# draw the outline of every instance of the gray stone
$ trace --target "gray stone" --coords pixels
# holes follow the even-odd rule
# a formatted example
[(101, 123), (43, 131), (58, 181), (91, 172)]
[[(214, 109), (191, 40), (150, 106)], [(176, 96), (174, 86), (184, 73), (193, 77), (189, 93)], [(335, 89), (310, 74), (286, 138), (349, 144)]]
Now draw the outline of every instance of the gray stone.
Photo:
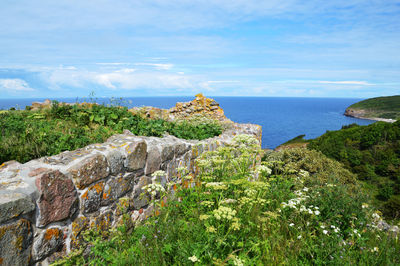
[(109, 169), (106, 157), (100, 154), (92, 154), (67, 170), (71, 175), (74, 180), (76, 185), (79, 189), (83, 189), (87, 187), (91, 184), (108, 176), (109, 174)]
[(145, 141), (141, 140), (142, 141), (132, 143), (128, 145), (125, 149), (127, 153), (127, 157), (125, 161), (125, 167), (130, 171), (134, 171), (139, 169), (144, 168), (146, 162), (147, 150), (147, 145)]
[(145, 174), (150, 174), (160, 169), (160, 167), (162, 162), (161, 157), (161, 153), (159, 149), (156, 145), (150, 145), (152, 146), (148, 146), (148, 151), (147, 149), (148, 154), (147, 157), (147, 161), (145, 169)]
[(103, 193), (104, 187), (104, 182), (100, 182), (93, 185), (89, 187), (85, 193), (80, 197), (81, 199), (81, 211), (86, 214), (91, 213), (97, 211), (100, 207), (100, 205)]
[(163, 163), (164, 162), (173, 159), (174, 155), (174, 147), (172, 143), (167, 143), (162, 145), (161, 158)]
[(148, 205), (149, 203), (149, 199), (147, 196), (143, 195), (142, 196), (143, 191), (142, 187), (144, 186), (152, 183), (152, 181), (151, 177), (145, 176), (141, 176), (138, 183), (134, 188), (131, 198), (133, 199), (133, 208), (136, 210), (138, 210)]
[(107, 181), (105, 185), (101, 203), (102, 206), (105, 206), (116, 200), (130, 191), (131, 191), (134, 185), (135, 178), (135, 174), (131, 173), (125, 173), (127, 174), (116, 176), (117, 177), (112, 177)]
[(20, 220), (10, 224), (0, 226), (0, 265), (29, 265), (31, 256), (32, 242), (33, 236), (32, 229), (31, 225), (29, 221), (24, 219), (20, 219)]
[(58, 228), (49, 228), (45, 230), (35, 239), (35, 240), (33, 244), (32, 256), (34, 261), (38, 261), (43, 259), (61, 248), (62, 248), (64, 235), (62, 230)]
[(19, 215), (31, 212), (35, 209), (35, 206), (30, 197), (30, 196), (20, 193), (9, 192), (5, 194), (0, 194), (0, 223), (19, 216)]
[(109, 152), (106, 156), (110, 169), (110, 174), (115, 175), (121, 172), (123, 168), (124, 164), (124, 159), (125, 159), (122, 153), (122, 152), (117, 149), (113, 149), (113, 150)]

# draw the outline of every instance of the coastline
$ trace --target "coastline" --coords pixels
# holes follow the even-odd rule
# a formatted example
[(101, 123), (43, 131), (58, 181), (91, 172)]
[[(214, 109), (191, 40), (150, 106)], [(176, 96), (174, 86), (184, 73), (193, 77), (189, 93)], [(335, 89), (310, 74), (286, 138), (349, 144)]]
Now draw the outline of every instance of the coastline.
[(366, 111), (361, 109), (357, 110), (348, 108), (347, 110), (346, 108), (344, 115), (350, 117), (367, 120), (378, 121), (390, 123), (393, 123), (397, 121), (398, 120), (392, 119), (383, 118), (375, 117), (370, 117), (364, 116), (366, 112)]

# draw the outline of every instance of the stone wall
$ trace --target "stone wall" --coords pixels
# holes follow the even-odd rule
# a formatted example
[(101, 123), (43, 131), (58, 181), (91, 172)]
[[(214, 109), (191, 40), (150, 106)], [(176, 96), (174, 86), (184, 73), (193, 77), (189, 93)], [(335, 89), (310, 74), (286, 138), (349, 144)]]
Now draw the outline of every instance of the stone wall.
[(148, 205), (148, 200), (140, 197), (143, 186), (155, 181), (150, 175), (158, 169), (166, 172), (165, 182), (175, 177), (177, 167), (186, 167), (190, 172), (194, 172), (194, 160), (204, 151), (214, 150), (219, 146), (227, 144), (236, 134), (246, 134), (255, 135), (261, 142), (261, 127), (257, 125), (233, 123), (231, 127), (220, 136), (202, 141), (182, 140), (169, 135), (162, 138), (133, 136), (129, 131), (110, 137), (105, 143), (90, 145), (84, 148), (34, 160), (21, 164), (15, 161), (6, 162), (0, 166), (0, 264), (7, 265), (47, 264), (77, 248), (82, 238), (81, 232), (91, 226), (104, 231), (121, 222), (121, 206), (128, 210), (133, 222), (139, 219), (144, 219), (151, 211)]

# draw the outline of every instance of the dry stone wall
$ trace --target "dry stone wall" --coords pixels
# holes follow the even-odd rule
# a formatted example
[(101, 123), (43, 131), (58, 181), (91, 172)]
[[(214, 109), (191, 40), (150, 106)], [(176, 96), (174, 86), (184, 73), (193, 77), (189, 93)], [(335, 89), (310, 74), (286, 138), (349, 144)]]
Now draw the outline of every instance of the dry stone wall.
[(150, 212), (148, 200), (140, 197), (143, 186), (156, 181), (150, 175), (157, 170), (165, 170), (166, 176), (161, 180), (162, 184), (174, 178), (178, 167), (186, 167), (191, 173), (195, 171), (194, 161), (202, 152), (213, 150), (230, 142), (236, 134), (251, 134), (261, 141), (261, 127), (257, 125), (233, 123), (230, 129), (217, 137), (201, 141), (182, 140), (172, 136), (166, 136), (162, 138), (133, 136), (129, 131), (110, 137), (105, 143), (90, 145), (84, 148), (34, 160), (21, 164), (15, 161), (9, 161), (0, 166), (0, 265), (23, 265), (32, 264), (45, 265), (79, 247), (83, 230), (93, 227), (103, 231), (121, 223), (121, 206), (130, 213), (133, 222), (139, 219), (144, 219)]

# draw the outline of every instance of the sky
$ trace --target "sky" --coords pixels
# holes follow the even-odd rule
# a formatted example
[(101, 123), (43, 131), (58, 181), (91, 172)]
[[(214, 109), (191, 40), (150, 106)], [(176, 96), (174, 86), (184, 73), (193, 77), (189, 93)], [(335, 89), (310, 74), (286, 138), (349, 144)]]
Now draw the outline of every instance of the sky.
[(85, 97), (92, 93), (99, 97), (178, 96), (192, 96), (200, 92), (208, 96), (326, 97), (341, 97), (364, 98), (400, 94), (400, 0), (270, 0), (266, 1), (260, 0), (157, 0), (153, 1), (119, 0), (36, 0), (0, 0), (0, 98), (57, 97)]

